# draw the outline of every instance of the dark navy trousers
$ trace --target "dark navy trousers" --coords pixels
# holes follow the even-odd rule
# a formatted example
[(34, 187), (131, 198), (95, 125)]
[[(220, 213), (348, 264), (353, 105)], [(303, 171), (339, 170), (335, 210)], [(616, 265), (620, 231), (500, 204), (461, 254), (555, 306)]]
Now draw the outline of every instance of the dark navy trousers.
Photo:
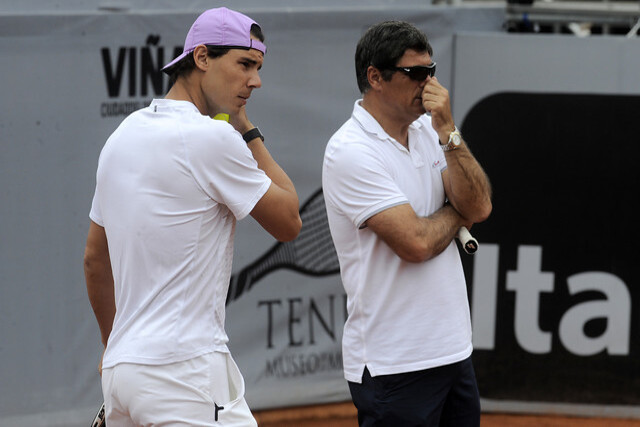
[(449, 365), (413, 372), (372, 377), (366, 367), (361, 384), (348, 382), (353, 401), (358, 411), (358, 419), (360, 427), (478, 427), (480, 423), (480, 407), (479, 394), (471, 358)]

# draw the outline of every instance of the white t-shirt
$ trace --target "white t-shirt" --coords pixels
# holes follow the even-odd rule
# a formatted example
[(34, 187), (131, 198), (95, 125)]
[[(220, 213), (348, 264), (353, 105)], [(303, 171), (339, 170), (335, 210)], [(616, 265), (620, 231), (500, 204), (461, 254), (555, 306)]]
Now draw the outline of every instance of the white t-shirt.
[(373, 215), (394, 206), (409, 203), (418, 216), (427, 217), (443, 206), (446, 199), (441, 174), (446, 167), (446, 161), (428, 116), (424, 115), (409, 126), (409, 151), (388, 135), (374, 118), (356, 101), (352, 116), (331, 138), (326, 148), (323, 169), (323, 188), (331, 232), (340, 262), (342, 281), (347, 294), (348, 319), (344, 327), (343, 352), (345, 376), (348, 381), (360, 383), (365, 365), (373, 376), (416, 371), (444, 365), (466, 359), (472, 352), (470, 316), (464, 274), (455, 241), (436, 257), (424, 263), (410, 263), (403, 260), (371, 230), (362, 225)]
[(241, 136), (230, 124), (203, 116), (191, 102), (157, 99), (151, 105), (128, 116), (107, 141), (100, 155), (95, 193), (90, 214), (92, 220), (105, 228), (115, 285), (116, 314), (103, 362), (105, 369), (123, 362), (143, 364), (163, 364), (186, 360), (213, 351), (227, 351), (227, 336), (224, 329), (225, 303), (231, 271), (235, 221), (246, 216), (269, 188), (271, 181), (257, 165)]

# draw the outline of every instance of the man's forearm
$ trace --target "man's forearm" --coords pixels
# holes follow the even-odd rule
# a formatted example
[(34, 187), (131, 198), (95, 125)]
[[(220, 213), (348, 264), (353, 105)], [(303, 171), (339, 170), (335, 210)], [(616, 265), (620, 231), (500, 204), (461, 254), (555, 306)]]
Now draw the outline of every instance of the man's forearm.
[(446, 173), (445, 188), (449, 201), (463, 217), (473, 223), (482, 222), (488, 217), (492, 209), (491, 198), (491, 188), (489, 180), (485, 172), (464, 143), (461, 148), (447, 152), (446, 157), (448, 167)]
[[(99, 274), (85, 271), (87, 289), (89, 300), (93, 310), (100, 329), (102, 342), (106, 346), (112, 327), (116, 309), (114, 295), (113, 280), (111, 276), (107, 277), (103, 274)], [(109, 277), (112, 279), (109, 282)]]
[(373, 216), (366, 221), (366, 225), (374, 232), (403, 260), (416, 263), (426, 261), (438, 255), (450, 245), (460, 227), (467, 224), (457, 211), (450, 205), (446, 205), (427, 217), (418, 217), (409, 203), (387, 209)]
[(106, 346), (108, 338), (111, 332), (116, 310), (114, 290), (114, 281), (111, 266), (106, 236), (104, 228), (91, 221), (84, 256), (84, 270), (88, 297), (100, 329), (102, 343)]
[[(259, 136), (255, 136), (252, 140), (246, 141), (248, 147), (257, 163), (259, 168), (265, 172), (272, 182), (285, 191), (295, 197), (295, 208), (297, 213), (298, 205), (297, 193), (293, 184), (288, 176), (272, 157), (264, 143)], [(238, 114), (230, 117), (229, 123), (243, 136), (251, 130), (256, 128), (250, 120), (249, 120), (243, 107)]]
[(295, 207), (298, 208), (298, 197), (293, 183), (288, 176), (272, 157), (265, 145), (259, 138), (257, 138), (247, 144), (254, 158), (258, 164), (258, 168), (264, 171), (267, 176), (271, 179), (273, 183), (295, 196)]
[(260, 224), (266, 230), (279, 241), (290, 241), (297, 237), (301, 229), (301, 221), (299, 213), (299, 200), (293, 183), (284, 171), (274, 160), (260, 138), (256, 138), (247, 144), (260, 169), (271, 179), (272, 183), (269, 189), (252, 210), (251, 214)]
[(425, 241), (429, 242), (429, 248), (428, 255), (424, 258), (430, 259), (442, 253), (450, 244), (457, 234), (459, 228), (463, 225), (461, 216), (451, 205), (446, 205), (429, 216), (421, 218), (422, 228), (422, 232), (421, 236)]

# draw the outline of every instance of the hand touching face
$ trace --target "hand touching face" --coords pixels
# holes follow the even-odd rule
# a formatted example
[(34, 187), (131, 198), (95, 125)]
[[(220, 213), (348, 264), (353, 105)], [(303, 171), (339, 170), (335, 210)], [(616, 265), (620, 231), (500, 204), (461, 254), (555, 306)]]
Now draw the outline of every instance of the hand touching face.
[(440, 84), (435, 76), (433, 77), (428, 77), (422, 91), (422, 104), (426, 112), (431, 115), (432, 125), (440, 137), (440, 140), (446, 142), (449, 136), (449, 133), (453, 131), (455, 126), (451, 110), (449, 94), (448, 90)]

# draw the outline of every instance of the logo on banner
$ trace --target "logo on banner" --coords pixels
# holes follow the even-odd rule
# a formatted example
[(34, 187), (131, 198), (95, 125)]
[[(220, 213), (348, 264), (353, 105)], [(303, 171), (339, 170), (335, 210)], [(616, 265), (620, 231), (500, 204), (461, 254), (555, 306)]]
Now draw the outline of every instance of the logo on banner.
[(169, 79), (162, 71), (162, 67), (171, 59), (182, 53), (182, 46), (174, 47), (170, 54), (166, 54), (168, 49), (160, 45), (161, 36), (149, 34), (143, 46), (121, 46), (117, 48), (104, 47), (99, 50), (103, 69), (106, 93), (109, 99), (100, 104), (100, 115), (105, 118), (110, 117), (126, 116), (135, 111), (148, 105), (152, 98), (164, 95), (169, 88)]
[[(274, 341), (274, 326), (277, 319), (286, 319), (287, 333), (286, 352), (266, 361), (263, 376), (276, 378), (296, 377), (330, 371), (342, 371), (342, 355), (340, 350), (316, 351), (308, 350), (317, 343), (320, 334), (337, 343), (339, 339), (337, 334), (346, 320), (346, 295), (342, 294), (315, 298), (290, 297), (262, 300), (257, 303), (262, 318), (261, 325), (265, 325), (266, 343), (267, 350), (276, 347)], [(330, 233), (322, 189), (318, 189), (302, 206), (300, 212), (303, 226), (297, 238), (289, 242), (278, 242), (255, 261), (232, 276), (227, 299), (228, 304), (244, 295), (266, 275), (278, 269), (288, 269), (312, 276), (327, 276), (339, 273), (339, 262)]]
[[(602, 141), (617, 140), (636, 140), (640, 129), (637, 113), (640, 107), (640, 95), (545, 93), (496, 92), (477, 102), (466, 116), (461, 129), (468, 141), (472, 141), (474, 154), (495, 185), (494, 208), (490, 219), (477, 227), (481, 248), (473, 259), (472, 316), (475, 372), (485, 398), (563, 403), (639, 405), (637, 373), (640, 357), (640, 343), (637, 339), (640, 314), (638, 310), (637, 233), (634, 205), (637, 195), (626, 183), (640, 182), (637, 145), (625, 150), (607, 150)], [(497, 137), (488, 130), (500, 127), (503, 132)]]

